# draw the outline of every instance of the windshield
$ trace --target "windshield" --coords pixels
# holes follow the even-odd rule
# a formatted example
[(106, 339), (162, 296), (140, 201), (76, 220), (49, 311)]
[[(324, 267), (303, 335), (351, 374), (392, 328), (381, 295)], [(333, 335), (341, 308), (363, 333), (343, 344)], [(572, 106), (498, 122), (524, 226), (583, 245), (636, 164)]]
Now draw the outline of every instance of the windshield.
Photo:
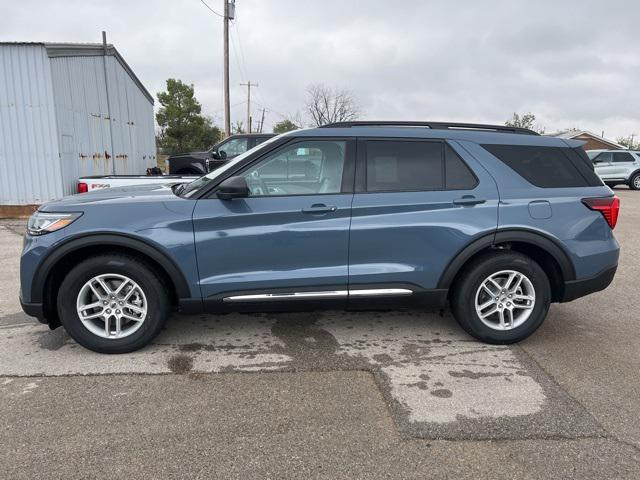
[(261, 149), (266, 148), (281, 136), (275, 136), (247, 151), (239, 155), (215, 170), (185, 185), (185, 187), (179, 192), (181, 196), (188, 198), (194, 196), (199, 190), (208, 185), (219, 176), (244, 160), (245, 158)]

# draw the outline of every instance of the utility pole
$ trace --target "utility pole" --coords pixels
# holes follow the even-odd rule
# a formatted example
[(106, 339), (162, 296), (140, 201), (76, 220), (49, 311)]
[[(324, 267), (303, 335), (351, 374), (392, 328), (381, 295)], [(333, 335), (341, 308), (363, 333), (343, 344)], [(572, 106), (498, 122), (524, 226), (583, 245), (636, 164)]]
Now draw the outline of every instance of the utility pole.
[(265, 115), (265, 108), (262, 108), (262, 115), (260, 123), (259, 132), (260, 133), (264, 132), (263, 131), (263, 127)]
[(235, 8), (235, 0), (232, 0), (231, 11), (230, 8), (229, 0), (223, 0), (224, 6), (223, 24), (224, 22), (223, 37), (224, 63), (223, 85), (224, 95), (224, 113), (225, 133), (225, 137), (230, 136), (231, 132), (230, 109), (229, 78), (229, 20), (234, 18)]
[(243, 86), (247, 86), (247, 124), (248, 132), (246, 133), (251, 133), (251, 111), (250, 107), (251, 97), (251, 87), (257, 87), (260, 85), (253, 83), (252, 85), (251, 81), (246, 82), (248, 83), (242, 83), (239, 85)]

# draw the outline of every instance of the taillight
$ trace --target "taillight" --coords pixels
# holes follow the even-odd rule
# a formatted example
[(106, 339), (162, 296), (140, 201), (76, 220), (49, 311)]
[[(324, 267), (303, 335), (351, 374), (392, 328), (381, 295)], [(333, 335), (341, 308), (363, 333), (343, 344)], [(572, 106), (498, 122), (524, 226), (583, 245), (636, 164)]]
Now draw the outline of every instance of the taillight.
[(78, 182), (77, 187), (77, 193), (84, 193), (88, 192), (88, 184), (83, 182)]
[(616, 196), (611, 197), (597, 198), (588, 198), (581, 200), (590, 210), (598, 211), (602, 214), (609, 225), (612, 229), (616, 227), (620, 206), (620, 199)]

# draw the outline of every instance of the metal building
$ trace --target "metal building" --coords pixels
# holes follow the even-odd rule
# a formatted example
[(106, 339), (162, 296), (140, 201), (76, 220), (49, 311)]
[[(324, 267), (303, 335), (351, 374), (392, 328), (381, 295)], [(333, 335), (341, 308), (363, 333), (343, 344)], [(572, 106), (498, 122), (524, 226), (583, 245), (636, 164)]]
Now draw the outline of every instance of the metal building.
[(75, 192), (77, 177), (89, 175), (128, 174), (144, 174), (147, 167), (156, 165), (153, 111), (153, 98), (138, 79), (113, 45), (88, 44), (36, 43), (0, 43), (0, 205), (26, 205), (37, 204)]

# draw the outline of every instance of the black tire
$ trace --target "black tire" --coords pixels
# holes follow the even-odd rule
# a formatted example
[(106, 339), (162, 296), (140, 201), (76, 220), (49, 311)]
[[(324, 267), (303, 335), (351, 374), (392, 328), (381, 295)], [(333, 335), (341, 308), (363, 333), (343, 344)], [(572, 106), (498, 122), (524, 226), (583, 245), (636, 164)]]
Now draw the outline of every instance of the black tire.
[[(160, 332), (168, 316), (170, 308), (169, 295), (159, 275), (146, 263), (135, 257), (122, 254), (106, 254), (87, 259), (76, 266), (67, 274), (62, 283), (58, 295), (58, 311), (61, 322), (71, 337), (81, 345), (96, 352), (112, 354), (132, 352), (145, 346)], [(83, 325), (77, 312), (76, 302), (81, 289), (91, 278), (103, 274), (117, 274), (126, 276), (138, 284), (143, 291), (147, 301), (147, 315), (140, 328), (126, 337), (118, 339), (103, 338), (93, 333)]]
[[(518, 342), (530, 336), (543, 322), (548, 312), (551, 299), (551, 290), (548, 277), (540, 266), (530, 258), (517, 252), (497, 250), (483, 255), (474, 260), (463, 269), (453, 286), (453, 290), (451, 300), (454, 317), (465, 331), (479, 340), (492, 344), (509, 344)], [(475, 296), (483, 281), (491, 275), (502, 270), (512, 270), (522, 273), (530, 280), (535, 292), (535, 302), (534, 307), (530, 315), (523, 324), (511, 330), (495, 330), (484, 324), (476, 312), (475, 305)]]
[(636, 173), (630, 178), (629, 183), (629, 188), (633, 190), (640, 190), (640, 186), (638, 186), (636, 182), (638, 182), (640, 178), (640, 172), (639, 172), (637, 173)]

